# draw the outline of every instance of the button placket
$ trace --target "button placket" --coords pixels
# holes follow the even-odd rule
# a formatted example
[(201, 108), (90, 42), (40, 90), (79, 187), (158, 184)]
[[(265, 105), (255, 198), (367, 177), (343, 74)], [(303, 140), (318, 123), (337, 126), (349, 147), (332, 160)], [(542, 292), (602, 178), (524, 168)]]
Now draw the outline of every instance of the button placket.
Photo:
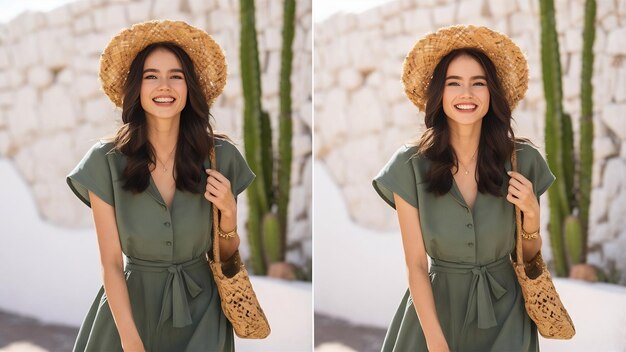
[(171, 220), (171, 215), (170, 210), (165, 207), (164, 206), (165, 211), (163, 224), (164, 229), (164, 233), (166, 237), (164, 242), (163, 242), (166, 247), (170, 247), (167, 249), (171, 255), (173, 252), (173, 228)]
[[(465, 226), (466, 226), (468, 233), (469, 236), (471, 236), (466, 243), (465, 243), (468, 248), (475, 249), (476, 240), (476, 234), (473, 222), (474, 221), (472, 213), (469, 208), (470, 207), (464, 206), (463, 207), (466, 212), (466, 216), (467, 222)], [(472, 260), (476, 260), (476, 254), (475, 250), (474, 250), (472, 254)]]

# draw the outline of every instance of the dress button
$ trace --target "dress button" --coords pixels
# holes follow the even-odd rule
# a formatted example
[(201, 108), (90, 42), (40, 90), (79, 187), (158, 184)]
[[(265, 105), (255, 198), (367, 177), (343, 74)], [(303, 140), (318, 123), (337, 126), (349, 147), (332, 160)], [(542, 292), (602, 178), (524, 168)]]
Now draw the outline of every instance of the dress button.
[(473, 225), (470, 223), (466, 225), (468, 229), (469, 227), (470, 229), (473, 228)]
[(169, 227), (170, 227), (171, 223), (169, 222), (164, 222), (164, 226)]
[(474, 243), (473, 242), (469, 242), (466, 244), (470, 247), (473, 247), (474, 245)]
[(171, 241), (167, 241), (166, 244), (167, 246), (171, 246), (172, 244), (172, 242)]

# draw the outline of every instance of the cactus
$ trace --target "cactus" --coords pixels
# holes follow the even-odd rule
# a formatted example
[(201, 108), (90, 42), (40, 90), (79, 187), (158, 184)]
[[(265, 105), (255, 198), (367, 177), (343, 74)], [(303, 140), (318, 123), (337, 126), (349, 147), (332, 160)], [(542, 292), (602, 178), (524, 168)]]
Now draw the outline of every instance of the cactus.
[[(582, 228), (582, 240), (584, 244), (588, 243), (589, 214), (591, 191), (593, 156), (593, 119), (592, 121), (593, 107), (592, 99), (593, 91), (592, 83), (593, 63), (594, 59), (593, 52), (593, 47), (595, 36), (595, 28), (596, 4), (595, 0), (587, 0), (585, 3), (585, 15), (583, 33), (582, 67), (581, 74), (581, 108), (580, 131), (580, 163), (579, 186), (580, 197), (579, 199), (580, 215), (580, 220)], [(587, 246), (583, 246), (583, 260), (586, 261), (587, 251)]]
[[(261, 138), (261, 118), (262, 114), (261, 99), (260, 66), (258, 58), (258, 50), (256, 37), (254, 0), (240, 0), (240, 21), (241, 25), (240, 46), (240, 55), (242, 86), (244, 101), (244, 129), (245, 151), (247, 161), (253, 170), (258, 170), (262, 169)], [(256, 273), (264, 273), (266, 269), (263, 256), (261, 233), (261, 218), (267, 211), (267, 200), (264, 190), (264, 172), (257, 172), (257, 181), (251, 184), (248, 194), (249, 211), (248, 224), (248, 240), (250, 245), (252, 270)]]
[(279, 159), (276, 164), (273, 145), (273, 140), (269, 114), (263, 110), (261, 99), (261, 74), (255, 24), (255, 11), (254, 0), (240, 0), (240, 21), (241, 25), (240, 48), (241, 75), (244, 100), (244, 137), (246, 158), (250, 166), (257, 173), (257, 181), (251, 185), (248, 194), (249, 213), (248, 222), (248, 237), (251, 253), (251, 268), (254, 273), (264, 276), (270, 263), (285, 260), (287, 225), (287, 212), (289, 200), (290, 186), (292, 127), (291, 116), (291, 86), (290, 82), (293, 52), (292, 48), (295, 23), (295, 0), (284, 0), (283, 40), (281, 55), (280, 90), (279, 143), (278, 141)]
[[(592, 108), (592, 89), (591, 80), (593, 61), (592, 47), (595, 35), (594, 25), (595, 19), (595, 0), (586, 0), (585, 25), (583, 33), (583, 45), (581, 85), (581, 94), (582, 110), (580, 122), (581, 128), (579, 177), (575, 177), (576, 163), (571, 117), (563, 109), (562, 101), (561, 70), (553, 0), (539, 0), (540, 6), (541, 40), (541, 53), (544, 93), (546, 101), (545, 141), (548, 164), (557, 178), (554, 186), (548, 190), (550, 205), (550, 239), (557, 276), (566, 276), (570, 265), (586, 262), (589, 205), (590, 201), (593, 133)], [(572, 215), (579, 213), (579, 217)]]
[(265, 252), (265, 261), (269, 263), (281, 261), (283, 260), (283, 250), (281, 237), (281, 232), (277, 215), (272, 213), (267, 213), (263, 220), (263, 237)]
[(579, 220), (576, 216), (571, 215), (566, 218), (564, 227), (565, 235), (565, 241), (570, 265), (580, 264), (583, 260), (583, 252), (582, 229), (581, 224)]
[(563, 144), (562, 140), (563, 124), (562, 92), (561, 81), (561, 70), (555, 20), (553, 0), (540, 0), (541, 50), (542, 72), (544, 91), (546, 102), (546, 117), (545, 130), (546, 152), (549, 165), (557, 178), (556, 183), (548, 192), (551, 209), (550, 216), (550, 238), (557, 275), (564, 276), (567, 272), (567, 267), (562, 237), (561, 221), (569, 212), (569, 207), (565, 183), (563, 177), (564, 173), (563, 160)]
[[(291, 181), (292, 147), (291, 89), (292, 53), (292, 45), (294, 37), (295, 7), (295, 0), (285, 0), (284, 4), (283, 19), (283, 30), (282, 28), (283, 42), (281, 52), (280, 87), (280, 104), (279, 127), (280, 134), (278, 144), (279, 152), (277, 202), (278, 212), (278, 219), (282, 235), (281, 242), (281, 247), (286, 248), (286, 239), (288, 215), (288, 209)], [(280, 260), (284, 260), (284, 249)]]

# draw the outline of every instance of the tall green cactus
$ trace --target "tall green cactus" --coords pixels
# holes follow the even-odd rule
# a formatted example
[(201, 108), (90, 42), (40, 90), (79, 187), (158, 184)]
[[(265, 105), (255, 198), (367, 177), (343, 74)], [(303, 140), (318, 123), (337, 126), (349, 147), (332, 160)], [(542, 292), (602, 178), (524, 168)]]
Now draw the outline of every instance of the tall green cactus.
[(557, 179), (556, 184), (548, 190), (551, 211), (550, 216), (550, 238), (555, 266), (559, 276), (563, 276), (567, 272), (565, 254), (563, 246), (562, 230), (561, 226), (563, 217), (568, 213), (567, 195), (563, 178), (564, 173), (563, 158), (563, 112), (562, 101), (561, 70), (553, 0), (540, 0), (541, 46), (542, 73), (546, 106), (545, 136), (551, 136), (545, 139), (547, 159), (550, 166)]
[[(557, 179), (554, 186), (549, 189), (548, 193), (550, 204), (550, 239), (557, 276), (567, 276), (569, 265), (586, 262), (589, 202), (591, 190), (591, 175), (593, 132), (592, 118), (591, 80), (593, 61), (592, 47), (595, 34), (594, 28), (595, 16), (595, 0), (586, 0), (585, 23), (583, 38), (583, 70), (581, 80), (581, 97), (582, 105), (580, 151), (581, 162), (579, 167), (580, 177), (575, 177), (576, 164), (571, 116), (564, 111), (562, 102), (563, 98), (559, 47), (557, 35), (553, 0), (539, 0), (540, 6), (542, 72), (546, 106), (545, 143), (548, 162)], [(580, 212), (580, 218), (574, 215)]]
[[(581, 76), (581, 108), (580, 131), (580, 163), (579, 186), (580, 197), (579, 201), (580, 211), (580, 220), (582, 228), (582, 240), (584, 244), (588, 243), (589, 214), (591, 192), (593, 156), (593, 138), (594, 132), (592, 116), (593, 116), (593, 103), (592, 99), (593, 93), (592, 79), (594, 58), (593, 51), (595, 36), (596, 0), (587, 0), (585, 3), (585, 15), (583, 33), (582, 67)], [(586, 260), (588, 246), (583, 246), (583, 253), (582, 260)]]
[(255, 9), (253, 0), (240, 0), (240, 23), (241, 27), (240, 42), (240, 54), (242, 89), (244, 100), (244, 134), (246, 158), (251, 168), (257, 172), (257, 181), (251, 184), (248, 194), (249, 213), (248, 220), (248, 237), (251, 253), (251, 263), (253, 271), (257, 273), (264, 273), (266, 269), (263, 257), (261, 230), (261, 218), (267, 211), (268, 205), (265, 189), (265, 173), (261, 171), (263, 166), (260, 146), (262, 141), (261, 132), (262, 121), (261, 92), (260, 72), (255, 21)]
[[(281, 53), (280, 86), (280, 104), (279, 127), (280, 134), (278, 143), (279, 151), (277, 203), (278, 210), (278, 219), (282, 235), (281, 244), (282, 248), (286, 248), (286, 239), (288, 215), (288, 209), (291, 181), (292, 147), (292, 122), (291, 115), (292, 111), (291, 94), (291, 78), (293, 54), (292, 46), (295, 33), (294, 29), (295, 17), (295, 0), (285, 0), (284, 4), (282, 33), (283, 37), (283, 43)], [(280, 260), (284, 260), (285, 251), (283, 250)]]
[(251, 252), (251, 269), (257, 274), (264, 275), (270, 263), (285, 260), (287, 225), (287, 211), (289, 202), (292, 140), (291, 101), (291, 86), (290, 82), (293, 52), (292, 48), (295, 23), (295, 0), (284, 0), (283, 31), (283, 40), (281, 54), (279, 137), (278, 144), (279, 158), (276, 164), (272, 143), (272, 133), (269, 114), (263, 110), (261, 100), (261, 77), (255, 20), (255, 9), (254, 0), (240, 0), (241, 35), (240, 46), (241, 75), (244, 100), (244, 136), (246, 157), (250, 166), (257, 174), (257, 181), (252, 184), (248, 196), (249, 211), (248, 226), (248, 236)]

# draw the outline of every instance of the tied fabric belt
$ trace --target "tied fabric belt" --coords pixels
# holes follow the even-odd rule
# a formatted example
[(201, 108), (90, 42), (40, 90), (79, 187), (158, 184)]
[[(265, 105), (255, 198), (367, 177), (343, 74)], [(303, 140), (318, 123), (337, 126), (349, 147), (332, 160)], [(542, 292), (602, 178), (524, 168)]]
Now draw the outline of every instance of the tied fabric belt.
[(173, 327), (179, 328), (187, 326), (192, 324), (191, 316), (186, 293), (188, 292), (194, 298), (203, 290), (191, 277), (185, 270), (198, 266), (208, 266), (207, 261), (205, 257), (199, 257), (183, 263), (177, 264), (166, 263), (142, 260), (134, 258), (128, 257), (126, 270), (146, 272), (168, 272), (162, 303), (159, 321), (159, 326), (170, 317), (173, 316)]
[(477, 325), (479, 329), (488, 329), (497, 325), (491, 294), (495, 296), (496, 300), (500, 299), (507, 291), (495, 279), (490, 272), (496, 272), (503, 269), (511, 269), (510, 257), (508, 255), (489, 264), (481, 266), (448, 262), (432, 259), (431, 272), (439, 273), (463, 274), (467, 274), (471, 273), (473, 276), (468, 297), (467, 308), (463, 328), (465, 328), (477, 318)]

